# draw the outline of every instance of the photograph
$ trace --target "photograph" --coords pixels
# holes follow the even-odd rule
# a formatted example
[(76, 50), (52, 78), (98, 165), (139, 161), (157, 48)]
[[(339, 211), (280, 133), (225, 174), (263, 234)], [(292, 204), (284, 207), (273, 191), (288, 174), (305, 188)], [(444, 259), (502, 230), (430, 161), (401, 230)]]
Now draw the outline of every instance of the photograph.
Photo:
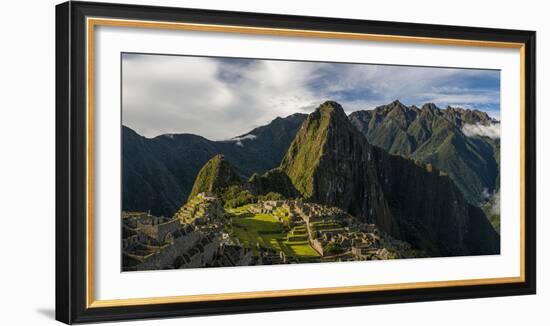
[[(5, 60), (20, 77), (11, 82), (26, 86), (7, 110), (25, 115), (24, 123), (7, 122), (7, 141), (17, 152), (3, 160), (23, 170), (4, 169), (13, 180), (12, 192), (21, 190), (25, 197), (7, 216), (20, 216), (32, 196), (37, 211), (44, 211), (43, 193), (55, 199), (55, 223), (49, 225), (51, 232), (37, 218), (36, 234), (52, 236), (51, 255), (34, 255), (41, 270), (53, 269), (40, 279), (50, 299), (55, 291), (55, 310), (42, 309), (40, 313), (65, 324), (149, 320), (170, 324), (182, 322), (174, 317), (201, 317), (193, 320), (226, 324), (286, 323), (285, 319), (264, 317), (287, 311), (292, 324), (309, 323), (333, 325), (345, 320), (365, 320), (377, 324), (440, 324), (443, 319), (461, 325), (481, 323), (518, 324), (539, 316), (533, 311), (540, 308), (540, 235), (537, 228), (538, 179), (537, 128), (545, 119), (544, 103), (537, 103), (537, 59), (544, 58), (537, 35), (542, 29), (543, 10), (499, 5), (499, 15), (492, 15), (494, 5), (450, 6), (377, 3), (366, 6), (358, 3), (295, 7), (295, 1), (236, 5), (176, 4), (171, 1), (127, 1), (120, 3), (67, 1), (57, 4), (49, 25), (56, 24), (52, 39), (34, 37), (48, 28), (29, 28), (30, 34), (16, 43), (24, 49), (13, 53), (27, 65), (36, 61), (49, 77), (52, 101), (51, 128), (22, 147), (13, 142), (46, 125), (44, 118), (27, 110), (44, 111), (43, 97), (28, 90), (37, 89), (29, 69)], [(55, 141), (54, 190), (34, 188), (36, 166), (42, 166), (45, 135)], [(43, 41), (55, 51), (46, 63), (28, 47), (38, 48)], [(20, 252), (49, 242), (33, 236), (27, 245), (7, 253), (29, 259)], [(37, 270), (32, 268), (12, 268), (14, 274)], [(8, 265), (28, 266), (7, 256)], [(523, 313), (514, 309), (520, 304), (531, 308)]]
[(171, 0), (33, 0), (2, 2), (2, 125), (0, 129), (2, 207), (0, 325), (21, 325), (206, 326), (343, 326), (347, 324), (386, 326), (496, 326), (550, 325), (549, 239), (540, 223), (550, 214), (550, 168), (545, 121), (550, 121), (550, 79), (543, 74), (550, 68), (550, 21), (544, 2), (529, 0), (518, 3), (495, 1), (327, 1)]
[(501, 70), (476, 68), (393, 65), (370, 63), (299, 61), (264, 58), (219, 57), (125, 52), (120, 54), (121, 78), (121, 268), (122, 272), (193, 268), (345, 262), (500, 254), (500, 134)]

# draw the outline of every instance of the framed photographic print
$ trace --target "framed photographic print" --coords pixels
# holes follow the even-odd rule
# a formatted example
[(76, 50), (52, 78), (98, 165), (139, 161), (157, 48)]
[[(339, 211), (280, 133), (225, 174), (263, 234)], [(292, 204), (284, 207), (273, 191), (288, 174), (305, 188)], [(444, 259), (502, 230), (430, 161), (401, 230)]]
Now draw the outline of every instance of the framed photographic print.
[(266, 311), (529, 294), (535, 294), (535, 32), (512, 30), (279, 15), (70, 1), (56, 7), (56, 319), (68, 323)]

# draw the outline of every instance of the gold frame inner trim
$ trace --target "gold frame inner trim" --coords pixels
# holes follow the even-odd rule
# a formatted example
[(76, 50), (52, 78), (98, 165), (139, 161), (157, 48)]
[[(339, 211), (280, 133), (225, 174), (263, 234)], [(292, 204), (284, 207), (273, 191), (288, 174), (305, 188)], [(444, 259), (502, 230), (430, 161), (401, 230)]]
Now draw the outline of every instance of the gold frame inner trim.
[[(86, 191), (87, 201), (86, 231), (87, 235), (86, 244), (86, 304), (87, 308), (94, 308), (207, 301), (297, 296), (395, 290), (500, 284), (525, 282), (525, 44), (519, 43), (471, 40), (356, 33), (305, 30), (240, 26), (148, 21), (87, 17), (86, 22), (86, 81), (87, 97), (86, 101), (87, 133)], [(208, 32), (234, 33), (279, 36), (358, 40), (381, 42), (398, 42), (452, 46), (465, 46), (519, 49), (520, 53), (520, 140), (520, 197), (520, 276), (514, 277), (419, 282), (388, 284), (364, 285), (337, 287), (226, 293), (160, 297), (96, 300), (94, 293), (94, 137), (94, 34), (96, 26), (104, 26), (134, 28), (148, 28)]]

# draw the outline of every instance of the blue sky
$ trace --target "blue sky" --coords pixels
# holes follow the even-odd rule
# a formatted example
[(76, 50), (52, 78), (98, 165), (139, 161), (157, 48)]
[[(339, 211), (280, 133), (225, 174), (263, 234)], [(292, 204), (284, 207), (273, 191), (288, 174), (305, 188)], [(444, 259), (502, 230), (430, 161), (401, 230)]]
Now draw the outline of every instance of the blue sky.
[(242, 134), (279, 116), (283, 117), (298, 112), (309, 113), (326, 100), (334, 100), (340, 102), (348, 114), (357, 110), (371, 109), (397, 99), (407, 105), (421, 105), (428, 102), (434, 103), (441, 108), (451, 105), (485, 111), (495, 118), (500, 119), (500, 71), (384, 65), (306, 62), (225, 58), (156, 55), (124, 54), (122, 58), (123, 72), (122, 90), (123, 102), (123, 124), (132, 127), (140, 134), (151, 137), (167, 133), (193, 133), (215, 140), (226, 139)]

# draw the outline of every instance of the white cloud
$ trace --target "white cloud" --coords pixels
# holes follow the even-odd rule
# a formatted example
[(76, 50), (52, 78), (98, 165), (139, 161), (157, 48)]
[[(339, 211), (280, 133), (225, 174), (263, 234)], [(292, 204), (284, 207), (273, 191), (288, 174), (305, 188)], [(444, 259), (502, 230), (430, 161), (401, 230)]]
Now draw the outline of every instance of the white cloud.
[(139, 133), (146, 136), (154, 136), (167, 133), (186, 132), (201, 134), (198, 132), (208, 127), (208, 120), (214, 120), (224, 115), (223, 108), (233, 101), (233, 95), (227, 88), (225, 84), (216, 78), (217, 68), (216, 64), (213, 60), (199, 58), (170, 56), (161, 56), (162, 60), (157, 56), (134, 56), (130, 59), (123, 59), (122, 103), (123, 107), (123, 123), (135, 129)]
[(236, 145), (239, 146), (243, 147), (243, 141), (248, 140), (253, 140), (257, 138), (257, 136), (253, 134), (247, 134), (247, 135), (236, 137), (226, 140), (224, 141), (229, 142), (235, 142)]
[[(232, 66), (215, 59), (195, 57), (149, 55), (126, 55), (123, 59), (123, 123), (145, 136), (152, 137), (167, 133), (192, 133), (216, 140), (225, 139), (247, 132), (259, 125), (265, 124), (278, 116), (287, 116), (305, 108), (314, 108), (319, 100), (307, 87), (307, 81), (312, 78), (314, 66), (303, 66), (299, 62), (257, 61), (245, 66)], [(230, 80), (222, 80), (219, 75), (224, 72), (237, 75)]]
[(326, 100), (335, 100), (341, 103), (347, 112), (371, 108), (399, 99), (404, 103), (420, 105), (426, 102), (433, 102), (441, 106), (450, 103), (463, 103), (467, 105), (498, 104), (498, 94), (458, 86), (458, 81), (479, 76), (485, 76), (486, 72), (474, 70), (371, 65), (320, 63), (267, 60), (221, 59), (202, 57), (124, 54), (122, 63), (123, 67), (123, 123), (148, 137), (169, 133), (192, 133), (216, 140), (228, 139), (245, 133), (260, 125), (266, 124), (278, 116), (283, 117), (298, 112), (308, 113)]
[[(491, 89), (483, 86), (467, 83), (473, 81), (499, 79), (499, 71), (427, 67), (372, 65), (342, 64), (327, 64), (321, 67), (324, 74), (329, 77), (320, 82), (318, 93), (341, 102), (347, 111), (366, 109), (385, 104), (397, 99), (408, 105), (414, 104), (420, 106), (425, 103), (430, 102), (442, 107), (455, 103), (461, 103), (472, 106), (485, 107), (498, 107), (500, 102), (500, 93), (498, 89)], [(350, 91), (363, 96), (347, 98), (346, 94)]]
[(495, 193), (494, 194), (491, 198), (490, 203), (491, 201), (491, 210), (493, 214), (501, 215), (500, 214), (500, 202), (501, 204), (500, 188), (499, 191)]
[(486, 201), (486, 205), (489, 205), (490, 212), (491, 214), (500, 215), (500, 189), (497, 191), (493, 193), (489, 193), (489, 192), (486, 187), (485, 189), (484, 187), (482, 195)]
[(500, 121), (500, 111), (498, 110), (494, 110), (490, 108), (485, 108), (481, 105), (472, 106), (471, 103), (467, 103), (453, 102), (455, 103), (450, 103), (449, 106), (457, 108), (461, 108), (471, 110), (475, 110), (482, 111), (486, 113), (493, 119), (496, 121)]
[(474, 124), (465, 124), (462, 128), (463, 133), (467, 136), (470, 137), (483, 136), (488, 137), (494, 139), (500, 139), (500, 123), (493, 123), (488, 125)]

